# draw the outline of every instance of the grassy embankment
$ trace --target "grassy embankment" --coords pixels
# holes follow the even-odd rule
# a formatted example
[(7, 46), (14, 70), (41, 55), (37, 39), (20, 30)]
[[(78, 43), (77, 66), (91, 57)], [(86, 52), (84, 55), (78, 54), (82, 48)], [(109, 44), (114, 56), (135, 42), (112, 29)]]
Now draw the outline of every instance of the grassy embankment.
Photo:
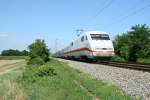
[(28, 66), (30, 67), (26, 69), (23, 76), (24, 76), (21, 82), (25, 90), (26, 95), (29, 100), (94, 100), (92, 99), (98, 100), (99, 97), (100, 99), (101, 100), (130, 100), (130, 98), (129, 96), (125, 96), (123, 92), (116, 87), (110, 85), (93, 79), (89, 76), (80, 72), (77, 70), (73, 69), (66, 64), (65, 63), (53, 60), (51, 61), (45, 65), (42, 66), (45, 67), (53, 68), (55, 74), (47, 75), (49, 74), (45, 73), (44, 72), (45, 76), (42, 76), (42, 74), (37, 74), (37, 72), (38, 72), (34, 66), (34, 68), (30, 68), (33, 66)]
[[(94, 100), (92, 99), (98, 100), (98, 98), (101, 100), (128, 100), (132, 99), (128, 96), (125, 96), (123, 92), (116, 87), (110, 85), (97, 80), (92, 79), (91, 77), (78, 71), (78, 70), (73, 69), (66, 64), (62, 62), (51, 60), (51, 61), (44, 65), (37, 68), (37, 66), (30, 65), (26, 65), (26, 69), (25, 70), (21, 69), (11, 71), (11, 72), (0, 75), (0, 100), (51, 100)], [(20, 64), (17, 66), (21, 66)], [(23, 75), (22, 73), (23, 70)]]

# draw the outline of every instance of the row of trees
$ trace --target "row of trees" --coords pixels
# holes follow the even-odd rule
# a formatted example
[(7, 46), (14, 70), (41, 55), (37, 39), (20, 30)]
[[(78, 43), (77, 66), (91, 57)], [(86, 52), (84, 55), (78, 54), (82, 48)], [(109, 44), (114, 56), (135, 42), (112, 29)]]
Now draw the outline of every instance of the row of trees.
[(33, 64), (40, 65), (44, 64), (44, 63), (49, 61), (50, 59), (50, 52), (46, 45), (44, 40), (37, 39), (37, 40), (28, 46), (28, 48), (29, 52), (25, 50), (22, 51), (16, 50), (11, 49), (2, 51), (1, 56), (29, 56), (28, 64)]
[(3, 50), (1, 54), (1, 56), (27, 56), (28, 55), (28, 51), (24, 50), (22, 51), (10, 49), (8, 50)]
[(136, 25), (130, 28), (132, 29), (126, 33), (121, 34), (123, 35), (118, 35), (113, 42), (115, 50), (116, 55), (126, 60), (127, 61), (131, 61), (136, 62), (137, 60), (141, 58), (148, 59), (150, 58), (150, 29), (147, 25), (143, 24), (145, 25)]

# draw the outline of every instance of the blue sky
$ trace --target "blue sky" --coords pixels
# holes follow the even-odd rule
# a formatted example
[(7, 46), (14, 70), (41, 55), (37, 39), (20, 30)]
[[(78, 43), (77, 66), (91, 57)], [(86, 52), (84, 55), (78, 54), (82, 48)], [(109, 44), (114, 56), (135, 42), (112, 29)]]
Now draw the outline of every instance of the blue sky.
[(58, 45), (57, 49), (62, 48), (71, 42), (75, 38), (77, 34), (75, 30), (83, 28), (86, 31), (104, 31), (109, 33), (112, 40), (116, 35), (130, 30), (130, 27), (136, 24), (146, 24), (150, 27), (150, 0), (0, 0), (0, 51), (7, 49), (17, 49), (21, 50), (26, 49), (28, 45), (38, 38), (43, 39), (46, 41), (48, 48), (51, 48), (54, 52), (56, 38), (57, 39)]

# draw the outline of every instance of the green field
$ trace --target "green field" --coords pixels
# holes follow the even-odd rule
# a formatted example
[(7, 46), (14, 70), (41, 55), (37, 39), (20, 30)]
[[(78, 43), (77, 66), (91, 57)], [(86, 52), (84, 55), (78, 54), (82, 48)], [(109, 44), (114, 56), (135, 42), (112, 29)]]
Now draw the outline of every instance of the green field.
[[(80, 72), (80, 71), (73, 69), (70, 67), (65, 63), (54, 60), (51, 60), (51, 61), (44, 65), (42, 67), (46, 66), (46, 68), (53, 68), (55, 74), (53, 75), (49, 75), (45, 74), (45, 76), (37, 76), (37, 71), (35, 70), (37, 66), (30, 65), (26, 65), (27, 68), (24, 70), (23, 66), (22, 69), (14, 70), (8, 73), (1, 75), (0, 74), (0, 100), (1, 100), (1, 98), (6, 98), (3, 100), (100, 100), (131, 100), (131, 96), (126, 96), (121, 90), (114, 86), (104, 83), (101, 81), (95, 80), (93, 79), (89, 76)], [(16, 99), (16, 98), (20, 98), (21, 99)]]
[(12, 70), (8, 72), (3, 74), (1, 72), (0, 75), (0, 100), (26, 100), (24, 99), (23, 99), (25, 95), (23, 94), (23, 90), (20, 84), (17, 82), (19, 77), (22, 75), (22, 69), (25, 65), (25, 63), (23, 62), (19, 63), (18, 64), (18, 65), (14, 66), (18, 68), (16, 69), (12, 69)]
[(12, 60), (23, 59), (27, 59), (29, 57), (27, 56), (0, 56), (0, 60)]

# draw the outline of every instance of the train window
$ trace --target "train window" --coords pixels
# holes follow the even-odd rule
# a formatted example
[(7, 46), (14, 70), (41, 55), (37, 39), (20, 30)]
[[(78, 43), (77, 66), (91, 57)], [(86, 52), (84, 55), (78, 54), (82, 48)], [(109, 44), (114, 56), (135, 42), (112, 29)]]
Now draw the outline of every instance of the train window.
[(86, 40), (88, 40), (87, 36), (86, 35)]
[(81, 39), (82, 43), (84, 40), (84, 36), (82, 36)]
[(109, 34), (91, 34), (91, 35), (92, 40), (110, 40), (109, 36), (107, 35)]
[(72, 41), (71, 46), (73, 46), (73, 42)]

